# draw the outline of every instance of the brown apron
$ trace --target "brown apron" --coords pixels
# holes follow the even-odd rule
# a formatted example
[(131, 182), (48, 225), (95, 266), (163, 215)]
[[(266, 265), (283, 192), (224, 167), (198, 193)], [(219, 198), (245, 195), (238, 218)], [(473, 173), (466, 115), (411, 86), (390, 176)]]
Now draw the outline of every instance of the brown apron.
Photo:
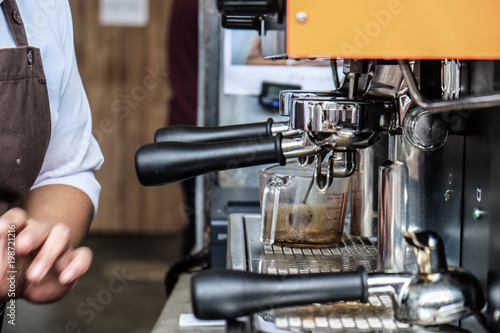
[(40, 49), (28, 45), (27, 37), (20, 13), (15, 0), (3, 0), (2, 7), (17, 48), (0, 49), (0, 216), (4, 214), (8, 209), (22, 205), (31, 187), (39, 174), (47, 149), (50, 137), (51, 125), (50, 111), (45, 74), (43, 69)]

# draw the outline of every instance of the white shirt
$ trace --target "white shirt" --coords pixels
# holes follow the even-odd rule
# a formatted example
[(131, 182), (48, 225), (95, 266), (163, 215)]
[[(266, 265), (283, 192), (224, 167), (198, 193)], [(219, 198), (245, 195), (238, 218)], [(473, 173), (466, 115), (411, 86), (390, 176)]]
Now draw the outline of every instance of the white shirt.
[[(32, 188), (50, 184), (65, 184), (79, 188), (89, 196), (94, 205), (94, 213), (97, 209), (100, 187), (94, 175), (94, 171), (98, 170), (103, 162), (103, 156), (96, 140), (92, 134), (92, 124), (91, 113), (88, 101), (77, 66), (74, 47), (72, 19), (68, 0), (16, 0), (26, 29), (29, 46), (40, 48), (47, 82), (52, 124), (51, 138), (46, 156), (40, 173)], [(15, 43), (7, 24), (3, 10), (0, 10), (0, 48), (15, 47)]]

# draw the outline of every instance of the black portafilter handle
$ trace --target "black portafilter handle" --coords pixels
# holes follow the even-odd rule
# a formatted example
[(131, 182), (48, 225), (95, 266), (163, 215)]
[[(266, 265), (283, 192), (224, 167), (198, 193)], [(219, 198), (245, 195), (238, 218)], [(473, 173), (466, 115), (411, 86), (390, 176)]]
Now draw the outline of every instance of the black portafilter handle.
[(357, 271), (351, 272), (327, 273), (296, 275), (267, 275), (241, 271), (227, 270), (212, 270), (197, 272), (192, 276), (191, 285), (191, 297), (194, 315), (200, 320), (231, 319), (268, 309), (287, 306), (339, 301), (353, 301), (358, 300), (364, 303), (368, 300), (368, 287), (367, 283), (368, 275), (361, 266)]
[(184, 180), (213, 171), (219, 171), (271, 163), (287, 164), (282, 151), (282, 136), (279, 132), (276, 136), (257, 139), (251, 139), (213, 143), (160, 142), (140, 146), (137, 150), (135, 156), (135, 164), (137, 176), (141, 184), (147, 186), (157, 186)]
[(249, 139), (269, 137), (273, 135), (272, 131), (273, 119), (269, 118), (266, 122), (213, 127), (209, 127), (187, 126), (183, 125), (166, 127), (157, 130), (154, 139), (155, 142), (165, 142), (172, 141), (196, 143), (205, 142), (212, 142), (231, 141), (243, 139)]

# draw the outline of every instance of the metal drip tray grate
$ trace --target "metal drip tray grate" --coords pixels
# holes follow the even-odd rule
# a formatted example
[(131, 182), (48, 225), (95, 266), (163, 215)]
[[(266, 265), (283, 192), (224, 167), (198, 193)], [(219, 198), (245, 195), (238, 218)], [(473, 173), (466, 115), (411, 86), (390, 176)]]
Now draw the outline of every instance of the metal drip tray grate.
[[(431, 328), (416, 327), (394, 320), (392, 301), (389, 296), (371, 296), (368, 303), (364, 304), (360, 302), (340, 302), (288, 307), (263, 311), (253, 315), (253, 326), (257, 332), (276, 332), (283, 333), (288, 332), (309, 333), (348, 332), (469, 332), (453, 326), (442, 326)], [(288, 274), (301, 274), (327, 272), (354, 271), (358, 266), (363, 266), (367, 272), (373, 272), (376, 268), (377, 249), (375, 244), (368, 239), (344, 234), (342, 241), (335, 246), (327, 248), (295, 248), (276, 246), (265, 246), (260, 241), (260, 218), (256, 216), (244, 216), (244, 241), (246, 245), (246, 261), (248, 265), (240, 265), (241, 261), (235, 256), (229, 255), (231, 261), (234, 256), (233, 268), (238, 267), (259, 273), (283, 275)], [(234, 237), (239, 243), (243, 240), (238, 237)], [(230, 238), (231, 244), (234, 240)]]
[(359, 266), (363, 266), (368, 272), (374, 271), (376, 267), (376, 257), (377, 253), (376, 246), (369, 239), (356, 237), (345, 234), (341, 243), (334, 247), (324, 248), (293, 248), (277, 246), (262, 246), (261, 260), (262, 264), (259, 272), (270, 274), (298, 274), (328, 272), (353, 271)]
[(316, 304), (305, 306), (300, 306), (271, 310), (259, 313), (255, 317), (256, 323), (260, 330), (266, 332), (261, 328), (270, 327), (269, 322), (277, 329), (294, 332), (332, 332), (349, 330), (364, 331), (382, 330), (391, 331), (396, 331), (402, 329), (410, 329), (409, 324), (399, 323), (393, 319), (391, 300), (388, 298), (371, 297), (368, 303), (364, 304), (357, 302), (341, 302), (325, 304)]

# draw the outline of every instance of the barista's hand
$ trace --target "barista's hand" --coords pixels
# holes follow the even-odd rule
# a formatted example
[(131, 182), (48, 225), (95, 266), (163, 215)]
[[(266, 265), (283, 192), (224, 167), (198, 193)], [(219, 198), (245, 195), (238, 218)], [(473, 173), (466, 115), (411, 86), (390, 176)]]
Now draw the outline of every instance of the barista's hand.
[[(0, 217), (0, 300), (4, 301), (10, 297), (9, 292), (12, 286), (8, 278), (13, 276), (8, 271), (16, 271), (15, 282), (16, 287), (15, 296), (25, 298), (33, 302), (40, 303), (54, 302), (62, 298), (71, 290), (77, 279), (87, 271), (92, 259), (92, 251), (86, 247), (73, 248), (70, 244), (70, 228), (62, 223), (54, 225), (29, 218), (26, 212), (21, 209), (12, 209)], [(15, 263), (10, 263), (9, 253), (12, 249), (15, 242)], [(11, 239), (15, 230), (15, 240)]]

